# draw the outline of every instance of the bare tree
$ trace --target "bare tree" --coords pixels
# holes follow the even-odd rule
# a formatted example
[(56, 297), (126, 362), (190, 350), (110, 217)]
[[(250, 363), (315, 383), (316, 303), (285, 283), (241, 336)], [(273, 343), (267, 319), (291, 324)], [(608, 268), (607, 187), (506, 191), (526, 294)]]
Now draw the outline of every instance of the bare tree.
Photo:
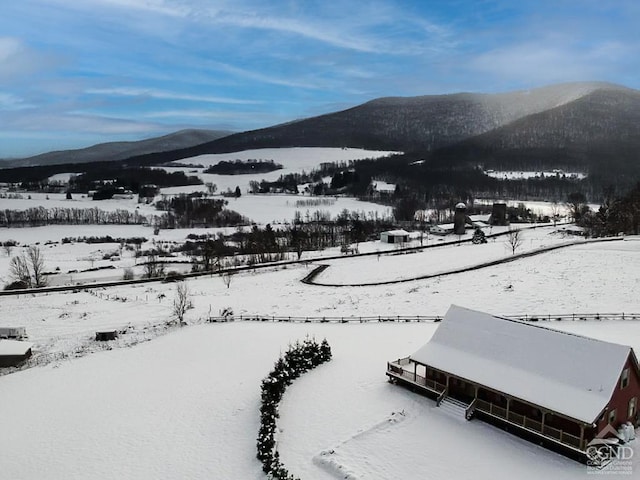
[(48, 282), (44, 270), (44, 259), (38, 246), (30, 246), (27, 251), (27, 258), (31, 271), (32, 285), (35, 287), (41, 287), (46, 286)]
[(154, 253), (152, 253), (147, 256), (147, 262), (144, 266), (143, 278), (155, 278), (163, 276), (165, 272), (165, 267), (163, 263), (158, 261), (158, 256)]
[(560, 217), (561, 209), (560, 204), (559, 206), (558, 202), (554, 201), (550, 207), (551, 219), (553, 223), (553, 224), (555, 228)]
[(232, 272), (225, 272), (221, 274), (222, 279), (227, 288), (229, 288), (231, 283), (232, 277)]
[(184, 325), (184, 315), (191, 305), (190, 299), (190, 295), (187, 284), (183, 281), (176, 283), (175, 293), (172, 308), (172, 312), (174, 316), (180, 325)]
[(11, 240), (7, 241), (2, 244), (5, 251), (8, 257), (10, 257), (14, 246), (16, 245), (16, 242)]
[(28, 264), (24, 255), (20, 255), (12, 258), (10, 263), (9, 272), (10, 276), (14, 282), (21, 282), (25, 288), (32, 288), (31, 275), (29, 269)]
[(521, 234), (521, 230), (509, 230), (506, 241), (507, 244), (511, 250), (513, 255), (515, 255), (516, 250), (523, 245), (523, 239)]
[(9, 274), (14, 281), (23, 283), (26, 288), (36, 288), (46, 286), (48, 282), (44, 270), (44, 259), (38, 246), (30, 246), (27, 250), (27, 252), (12, 258), (9, 269)]

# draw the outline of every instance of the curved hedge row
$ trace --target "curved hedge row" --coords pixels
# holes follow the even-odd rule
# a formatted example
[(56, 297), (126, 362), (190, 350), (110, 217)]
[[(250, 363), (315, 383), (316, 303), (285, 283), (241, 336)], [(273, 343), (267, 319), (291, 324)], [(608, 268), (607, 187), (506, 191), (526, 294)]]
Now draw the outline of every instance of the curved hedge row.
[(275, 435), (277, 428), (276, 421), (279, 416), (278, 407), (287, 386), (302, 374), (331, 359), (331, 349), (326, 339), (319, 344), (313, 339), (306, 338), (302, 343), (297, 342), (286, 351), (275, 363), (274, 368), (263, 380), (261, 386), (260, 428), (257, 440), (257, 457), (263, 465), (263, 470), (270, 479), (281, 480), (296, 480), (294, 476), (290, 474), (280, 460), (276, 445)]

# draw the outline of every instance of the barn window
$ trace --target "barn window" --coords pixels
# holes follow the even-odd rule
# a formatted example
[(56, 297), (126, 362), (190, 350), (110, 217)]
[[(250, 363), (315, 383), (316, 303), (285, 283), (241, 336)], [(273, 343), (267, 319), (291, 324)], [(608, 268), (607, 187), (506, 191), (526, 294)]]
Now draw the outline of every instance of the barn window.
[(616, 420), (616, 409), (610, 410), (608, 420), (609, 424), (613, 424)]
[(635, 414), (636, 414), (637, 402), (637, 397), (634, 397), (629, 400), (628, 409), (628, 413), (627, 417), (630, 418), (634, 418)]
[(625, 368), (622, 373), (620, 383), (620, 388), (623, 389), (629, 384), (629, 368)]

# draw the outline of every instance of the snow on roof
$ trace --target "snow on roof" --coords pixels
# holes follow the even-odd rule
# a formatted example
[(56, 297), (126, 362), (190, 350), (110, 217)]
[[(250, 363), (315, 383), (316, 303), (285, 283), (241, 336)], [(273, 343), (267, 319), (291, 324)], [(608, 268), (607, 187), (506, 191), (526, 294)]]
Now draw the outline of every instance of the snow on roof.
[(29, 349), (33, 347), (33, 343), (11, 340), (0, 340), (0, 356), (7, 356), (22, 355), (26, 354)]
[(506, 319), (452, 305), (430, 341), (411, 356), (412, 360), (455, 375), (586, 423), (594, 422), (608, 403), (616, 386), (623, 367), (631, 351), (630, 347), (557, 331), (528, 323)]
[(398, 230), (394, 230), (383, 232), (384, 234), (397, 236), (401, 235), (404, 236), (409, 235), (409, 232), (406, 231), (402, 229), (396, 229)]

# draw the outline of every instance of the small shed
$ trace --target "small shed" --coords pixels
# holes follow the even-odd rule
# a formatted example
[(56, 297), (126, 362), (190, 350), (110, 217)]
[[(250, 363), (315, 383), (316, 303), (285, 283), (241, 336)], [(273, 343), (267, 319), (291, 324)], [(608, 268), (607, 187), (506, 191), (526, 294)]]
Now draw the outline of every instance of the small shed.
[(8, 339), (21, 340), (27, 338), (26, 327), (0, 327), (0, 339)]
[(32, 343), (13, 340), (8, 340), (0, 340), (0, 368), (7, 367), (16, 366), (31, 356), (33, 344)]
[(118, 331), (116, 330), (107, 330), (105, 331), (100, 331), (96, 332), (96, 335), (95, 340), (98, 341), (106, 341), (115, 340), (118, 336)]
[(380, 241), (383, 243), (395, 244), (400, 243), (404, 243), (408, 242), (409, 238), (409, 233), (401, 228), (397, 230), (393, 230), (380, 233)]
[(453, 224), (442, 224), (438, 225), (433, 225), (428, 229), (431, 234), (444, 236), (449, 234), (453, 232)]

